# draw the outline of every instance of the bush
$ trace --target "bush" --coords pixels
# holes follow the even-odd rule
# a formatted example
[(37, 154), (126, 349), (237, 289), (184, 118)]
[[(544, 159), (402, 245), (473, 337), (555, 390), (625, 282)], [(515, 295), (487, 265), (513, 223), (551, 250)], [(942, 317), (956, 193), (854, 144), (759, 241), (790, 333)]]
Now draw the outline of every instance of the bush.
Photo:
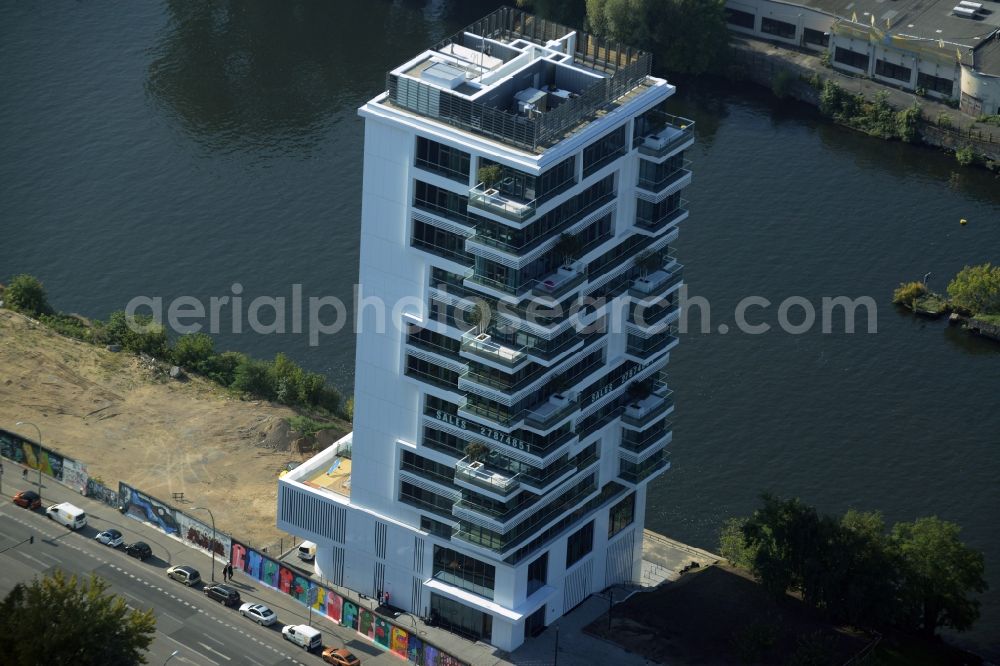
[(169, 358), (167, 337), (164, 327), (160, 324), (156, 323), (150, 315), (137, 315), (129, 316), (123, 311), (117, 311), (112, 313), (107, 323), (98, 323), (92, 335), (94, 342), (98, 344), (115, 344), (127, 351), (134, 353), (145, 353), (158, 358)]
[(915, 102), (911, 107), (896, 113), (897, 129), (897, 135), (903, 141), (909, 143), (920, 140), (919, 125), (922, 115), (921, 106)]
[(1000, 113), (995, 115), (981, 115), (977, 117), (976, 121), (987, 124), (991, 124), (996, 126), (1000, 126)]
[(987, 263), (982, 265), (972, 266), (967, 266), (960, 271), (947, 287), (948, 294), (954, 304), (975, 314), (1000, 314), (1000, 266), (994, 266)]
[(957, 149), (955, 152), (955, 157), (958, 163), (963, 166), (968, 166), (973, 165), (976, 161), (976, 156), (971, 147), (968, 146)]
[(50, 314), (52, 310), (48, 303), (46, 294), (42, 283), (36, 277), (26, 274), (19, 274), (13, 278), (4, 290), (4, 300), (7, 307), (20, 313), (34, 317), (44, 314)]
[(951, 116), (944, 112), (942, 112), (937, 115), (936, 124), (937, 126), (943, 129), (948, 129), (952, 128), (952, 123)]
[(354, 396), (348, 398), (344, 405), (342, 413), (342, 417), (347, 420), (353, 422), (354, 408)]
[(230, 387), (234, 383), (236, 376), (236, 370), (246, 357), (243, 353), (227, 351), (212, 356), (204, 362), (202, 373), (213, 381), (226, 387)]
[(919, 281), (912, 281), (914, 282), (902, 283), (893, 293), (893, 303), (912, 307), (915, 300), (928, 292), (924, 283)]
[(51, 329), (62, 335), (85, 341), (91, 341), (92, 331), (82, 319), (76, 316), (59, 313), (45, 314), (39, 315), (39, 320)]
[(824, 84), (823, 80), (819, 75), (819, 74), (814, 72), (807, 80), (808, 84), (813, 88), (817, 90), (822, 90)]
[(209, 362), (214, 355), (214, 342), (211, 336), (201, 332), (182, 335), (176, 342), (172, 351), (172, 359), (175, 364), (200, 374), (207, 374)]
[(269, 371), (269, 363), (243, 356), (235, 369), (234, 378), (231, 387), (234, 391), (272, 401), (275, 397), (274, 389)]
[(788, 96), (793, 79), (790, 73), (786, 70), (781, 70), (773, 78), (771, 87), (774, 95), (779, 99), (784, 99)]
[(306, 416), (298, 415), (286, 419), (293, 430), (305, 436), (313, 435), (319, 431), (338, 427), (338, 423), (320, 421)]
[(755, 552), (748, 544), (743, 532), (744, 525), (748, 522), (746, 518), (730, 518), (724, 523), (720, 533), (720, 554), (735, 566), (749, 570), (753, 564)]

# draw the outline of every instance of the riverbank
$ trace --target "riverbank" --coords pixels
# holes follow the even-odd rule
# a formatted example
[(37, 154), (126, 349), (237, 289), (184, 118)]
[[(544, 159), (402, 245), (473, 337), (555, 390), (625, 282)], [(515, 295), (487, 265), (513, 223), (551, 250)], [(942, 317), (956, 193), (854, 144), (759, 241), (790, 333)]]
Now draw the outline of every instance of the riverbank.
[(875, 103), (884, 95), (888, 104), (894, 111), (902, 111), (916, 104), (921, 108), (916, 129), (919, 135), (917, 142), (954, 153), (963, 165), (976, 164), (1000, 172), (1000, 126), (984, 123), (942, 102), (892, 87), (865, 77), (852, 76), (826, 66), (817, 55), (764, 41), (735, 36), (731, 41), (732, 55), (728, 76), (735, 79), (749, 81), (768, 88), (778, 95), (820, 107), (822, 84), (830, 80), (849, 94), (860, 94), (868, 103)]

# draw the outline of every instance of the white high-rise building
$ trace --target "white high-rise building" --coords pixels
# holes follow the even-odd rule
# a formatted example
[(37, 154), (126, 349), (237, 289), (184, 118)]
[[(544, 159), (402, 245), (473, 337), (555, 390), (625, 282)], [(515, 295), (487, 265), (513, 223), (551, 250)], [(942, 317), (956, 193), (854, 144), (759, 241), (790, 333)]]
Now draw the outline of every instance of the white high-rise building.
[(278, 527), (317, 543), (316, 569), (326, 580), (374, 597), (388, 593), (390, 604), (436, 621), (439, 625), (510, 651), (592, 594), (614, 584), (639, 580), (647, 484), (668, 468), (673, 404), (664, 373), (675, 338), (681, 270), (671, 247), (688, 212), (680, 191), (692, 180), (683, 152), (693, 143), (693, 124), (661, 110), (675, 88), (650, 74), (650, 55), (504, 7), (388, 73), (388, 90), (363, 106), (365, 142), (354, 432), (279, 480)]

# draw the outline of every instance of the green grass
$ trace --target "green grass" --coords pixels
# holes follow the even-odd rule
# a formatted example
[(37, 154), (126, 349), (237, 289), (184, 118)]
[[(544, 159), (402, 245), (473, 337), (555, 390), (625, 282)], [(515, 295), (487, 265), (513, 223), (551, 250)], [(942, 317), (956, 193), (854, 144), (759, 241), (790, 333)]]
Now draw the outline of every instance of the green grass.
[(996, 326), (1000, 326), (1000, 314), (977, 314), (974, 319)]
[(332, 428), (342, 428), (342, 424), (332, 421), (320, 421), (307, 416), (297, 415), (287, 419), (292, 429), (300, 433), (304, 436), (312, 435), (321, 430)]
[(934, 315), (941, 315), (949, 309), (948, 302), (940, 296), (932, 293), (928, 293), (915, 299), (913, 303), (913, 307), (916, 312)]

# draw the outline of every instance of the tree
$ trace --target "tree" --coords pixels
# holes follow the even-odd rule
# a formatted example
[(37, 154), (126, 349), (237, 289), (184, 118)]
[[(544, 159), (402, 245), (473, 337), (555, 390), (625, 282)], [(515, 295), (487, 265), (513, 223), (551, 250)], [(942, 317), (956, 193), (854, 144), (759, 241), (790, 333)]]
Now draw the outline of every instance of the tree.
[(503, 170), (500, 164), (489, 164), (478, 169), (477, 175), (478, 179), (487, 189), (495, 186), (502, 179)]
[(34, 666), (38, 664), (146, 664), (144, 653), (152, 642), (155, 631), (155, 619), (152, 609), (145, 611), (130, 610), (123, 597), (105, 593), (110, 584), (93, 574), (86, 582), (74, 576), (68, 577), (58, 568), (50, 575), (27, 584), (18, 584), (0, 603), (0, 635), (8, 638), (0, 642), (0, 662), (9, 666)]
[(923, 296), (927, 293), (927, 289), (924, 283), (920, 281), (911, 281), (913, 282), (902, 283), (893, 293), (893, 303), (903, 305), (912, 308), (915, 300)]
[(562, 257), (565, 265), (571, 264), (577, 257), (581, 249), (581, 244), (579, 236), (564, 231), (560, 236), (554, 248), (556, 255)]
[(175, 343), (172, 353), (173, 362), (178, 365), (195, 371), (204, 374), (209, 366), (209, 361), (214, 355), (214, 342), (210, 335), (199, 332), (191, 334), (182, 335)]
[(747, 569), (752, 567), (756, 552), (746, 541), (743, 530), (748, 518), (733, 517), (727, 520), (720, 531), (719, 544), (720, 553), (734, 566)]
[(164, 327), (153, 320), (152, 316), (137, 314), (129, 315), (123, 311), (115, 311), (109, 317), (108, 322), (99, 325), (94, 334), (94, 341), (99, 344), (117, 344), (127, 351), (135, 353), (145, 353), (158, 358), (167, 357), (168, 347), (167, 337)]
[(469, 457), (471, 462), (475, 462), (480, 461), (488, 455), (489, 451), (488, 447), (483, 444), (476, 442), (472, 442), (465, 447), (465, 454)]
[(900, 552), (904, 585), (903, 592), (903, 615), (905, 623), (926, 636), (933, 636), (940, 627), (949, 627), (960, 632), (969, 629), (980, 615), (980, 601), (968, 597), (971, 592), (983, 593), (988, 588), (984, 576), (984, 562), (982, 553), (967, 546), (959, 540), (960, 526), (933, 517), (925, 517), (910, 523), (899, 523), (894, 526), (891, 537), (893, 545)]
[(728, 56), (729, 32), (725, 23), (724, 0), (586, 0), (588, 27), (598, 36), (652, 52), (655, 67), (659, 70), (697, 75), (709, 72), (719, 72), (724, 66)]
[(989, 262), (981, 265), (964, 267), (949, 284), (947, 288), (948, 294), (954, 304), (975, 314), (1000, 314), (1000, 265), (992, 266)]
[(42, 283), (36, 277), (26, 274), (21, 274), (14, 277), (6, 287), (3, 294), (7, 307), (11, 309), (33, 317), (52, 312)]
[(234, 371), (234, 377), (231, 387), (238, 392), (259, 397), (270, 401), (275, 397), (268, 370), (268, 363), (243, 356)]

